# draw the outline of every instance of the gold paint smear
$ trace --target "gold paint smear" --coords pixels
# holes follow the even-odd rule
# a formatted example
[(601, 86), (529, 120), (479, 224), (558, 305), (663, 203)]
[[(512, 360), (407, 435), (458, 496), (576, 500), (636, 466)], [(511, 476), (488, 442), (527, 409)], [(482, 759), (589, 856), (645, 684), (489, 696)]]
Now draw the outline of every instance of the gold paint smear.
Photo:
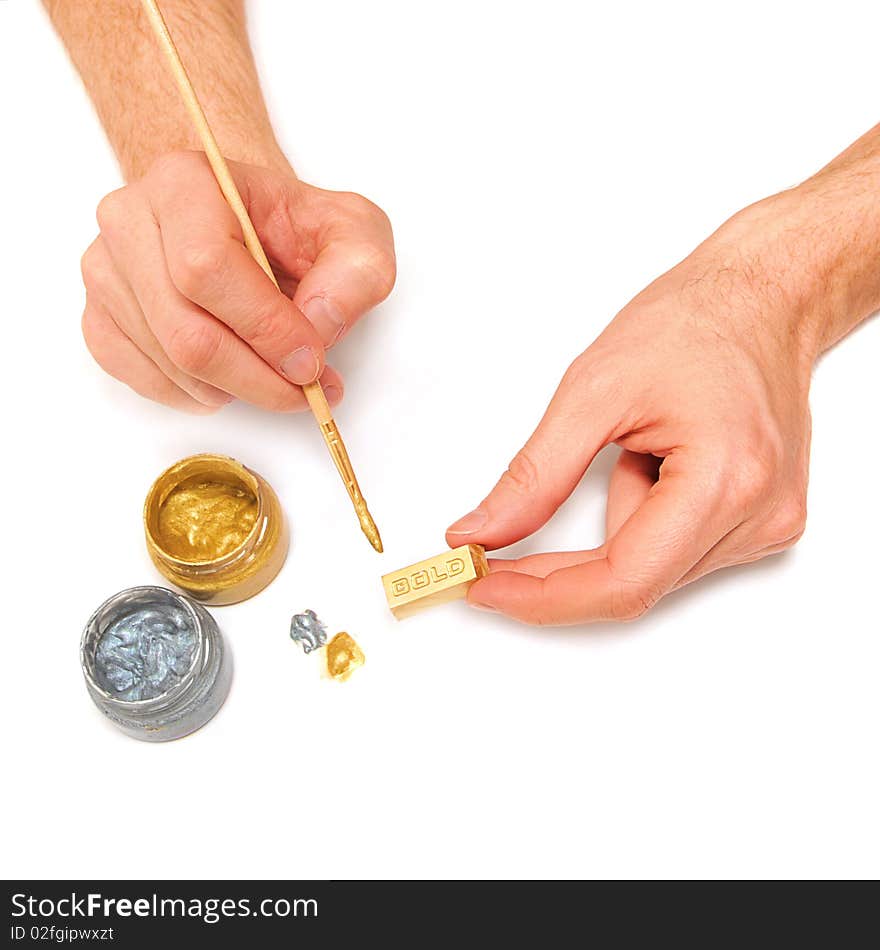
[(365, 655), (353, 638), (347, 632), (339, 632), (326, 646), (326, 656), (328, 673), (334, 679), (341, 681), (347, 680), (355, 670), (365, 663)]

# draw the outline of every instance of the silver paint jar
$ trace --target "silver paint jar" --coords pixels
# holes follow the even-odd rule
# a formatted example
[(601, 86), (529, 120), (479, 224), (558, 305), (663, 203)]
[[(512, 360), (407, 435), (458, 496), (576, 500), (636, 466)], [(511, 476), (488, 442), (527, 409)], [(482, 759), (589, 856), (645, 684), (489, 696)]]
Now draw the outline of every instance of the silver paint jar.
[(80, 657), (87, 688), (97, 707), (125, 734), (144, 741), (165, 741), (183, 737), (204, 725), (221, 708), (230, 688), (232, 672), (231, 657), (213, 617), (202, 606), (176, 592), (161, 587), (147, 586), (124, 589), (104, 602), (89, 619), (81, 638)]

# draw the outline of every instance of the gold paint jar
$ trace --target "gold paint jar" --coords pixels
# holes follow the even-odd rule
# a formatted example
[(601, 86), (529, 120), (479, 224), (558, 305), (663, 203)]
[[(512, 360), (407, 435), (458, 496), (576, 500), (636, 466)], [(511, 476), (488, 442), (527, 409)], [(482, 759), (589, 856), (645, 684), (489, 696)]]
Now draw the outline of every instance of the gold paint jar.
[(198, 601), (215, 605), (236, 603), (252, 597), (268, 585), (280, 571), (287, 554), (289, 539), (286, 523), (276, 494), (263, 478), (234, 459), (221, 455), (203, 454), (185, 458), (169, 468), (156, 479), (146, 498), (144, 509), (144, 524), (147, 547), (152, 560), (162, 575)]

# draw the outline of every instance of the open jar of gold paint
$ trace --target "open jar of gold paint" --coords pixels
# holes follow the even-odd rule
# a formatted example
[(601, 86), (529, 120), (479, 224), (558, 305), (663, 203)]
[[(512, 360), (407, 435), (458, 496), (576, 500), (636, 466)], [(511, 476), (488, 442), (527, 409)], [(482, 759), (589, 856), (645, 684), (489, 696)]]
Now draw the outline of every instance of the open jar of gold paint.
[(197, 600), (216, 605), (236, 603), (254, 596), (272, 581), (284, 563), (289, 541), (286, 523), (276, 494), (263, 478), (234, 459), (221, 455), (203, 454), (185, 458), (169, 468), (157, 478), (147, 496), (144, 508), (144, 528), (149, 555), (163, 576)]

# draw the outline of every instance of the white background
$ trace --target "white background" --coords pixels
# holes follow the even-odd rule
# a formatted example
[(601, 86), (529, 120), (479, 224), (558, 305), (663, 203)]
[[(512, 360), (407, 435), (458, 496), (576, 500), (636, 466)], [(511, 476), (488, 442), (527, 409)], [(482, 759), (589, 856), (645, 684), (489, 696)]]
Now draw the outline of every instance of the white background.
[[(823, 360), (816, 373), (809, 530), (795, 552), (711, 578), (672, 596), (636, 625), (536, 631), (454, 604), (397, 624), (386, 611), (379, 574), (441, 551), (445, 526), (478, 502), (536, 423), (563, 369), (628, 299), (743, 204), (802, 180), (880, 119), (877, 106), (877, 3), (515, 2), (253, 2), (250, 26), (273, 117), (301, 177), (326, 187), (360, 190), (385, 208), (395, 224), (400, 276), (393, 298), (351, 335), (334, 359), (347, 378), (347, 399), (336, 415), (387, 547), (380, 559), (365, 542), (310, 417), (273, 417), (238, 404), (209, 419), (186, 417), (142, 401), (94, 367), (81, 340), (79, 256), (94, 235), (94, 206), (120, 179), (87, 100), (35, 0), (0, 2), (0, 77), (3, 85), (2, 214), (3, 436), (2, 873), (13, 877), (826, 876), (880, 874), (878, 710), (878, 324), (871, 321)], [(270, 479), (292, 521), (294, 546), (280, 578), (254, 601), (214, 611), (235, 655), (235, 681), (225, 708), (206, 729), (177, 743), (150, 745), (129, 740), (102, 719), (86, 694), (78, 664), (79, 632), (94, 607), (119, 588), (160, 581), (143, 548), (140, 505), (154, 476), (179, 457), (202, 450), (232, 454)], [(309, 607), (362, 642), (368, 663), (347, 685), (330, 683), (287, 637), (290, 613)], [(600, 541), (610, 455), (606, 451), (559, 517), (519, 551), (589, 546)]]

